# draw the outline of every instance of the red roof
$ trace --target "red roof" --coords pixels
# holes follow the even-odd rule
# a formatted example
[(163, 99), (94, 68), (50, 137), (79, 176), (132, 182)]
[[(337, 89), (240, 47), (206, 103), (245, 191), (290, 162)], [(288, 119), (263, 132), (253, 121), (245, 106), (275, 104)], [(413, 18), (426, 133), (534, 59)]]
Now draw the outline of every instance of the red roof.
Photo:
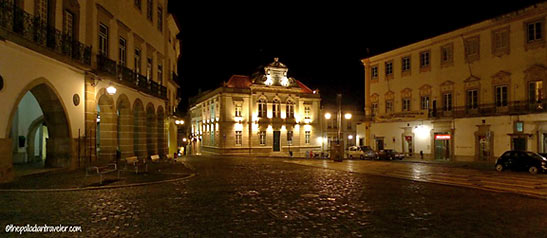
[(249, 88), (252, 83), (249, 77), (244, 75), (233, 75), (226, 84), (226, 87), (233, 88)]
[(312, 90), (308, 87), (298, 80), (296, 80), (296, 82), (301, 89), (302, 92), (305, 93), (313, 93), (313, 90)]

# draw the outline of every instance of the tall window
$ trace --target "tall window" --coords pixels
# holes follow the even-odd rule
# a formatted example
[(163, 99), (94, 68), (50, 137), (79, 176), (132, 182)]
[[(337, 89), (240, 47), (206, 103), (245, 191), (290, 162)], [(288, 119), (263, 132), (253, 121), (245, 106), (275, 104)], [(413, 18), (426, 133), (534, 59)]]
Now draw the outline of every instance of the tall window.
[(119, 64), (123, 66), (126, 66), (127, 53), (127, 47), (126, 40), (122, 37), (120, 37), (119, 40)]
[(236, 131), (235, 134), (235, 144), (238, 145), (242, 145), (242, 131)]
[(141, 73), (141, 50), (137, 48), (135, 48), (134, 63), (134, 68), (136, 73), (139, 74)]
[(386, 76), (388, 76), (392, 75), (393, 71), (393, 62), (391, 61), (387, 62), (385, 64), (385, 72)]
[(280, 104), (279, 100), (275, 99), (274, 99), (272, 107), (272, 110), (273, 118), (279, 118), (280, 116)]
[(294, 103), (292, 101), (288, 101), (286, 107), (286, 117), (289, 118), (294, 118)]
[(477, 109), (478, 107), (478, 91), (477, 89), (467, 90), (467, 108), (470, 109)]
[(465, 45), (464, 43), (465, 49), (465, 57), (467, 61), (473, 61), (478, 59), (479, 58), (480, 46), (479, 36), (474, 36), (476, 37), (472, 37), (465, 39)]
[(492, 32), (492, 53), (499, 56), (505, 53), (509, 54), (509, 27), (507, 27)]
[(452, 93), (447, 93), (443, 94), (443, 110), (446, 111), (452, 111)]
[(163, 12), (162, 7), (158, 5), (157, 12), (158, 17), (157, 26), (158, 30), (161, 32), (163, 28)]
[(422, 96), (421, 99), (421, 110), (425, 110), (429, 109), (429, 96)]
[(529, 102), (532, 103), (541, 103), (543, 100), (543, 92), (542, 81), (534, 81), (529, 83)]
[(103, 55), (104, 56), (108, 56), (108, 34), (109, 34), (107, 26), (101, 23), (99, 25), (99, 54)]
[(267, 115), (267, 108), (266, 101), (263, 99), (259, 99), (258, 102), (258, 117), (266, 117)]
[(311, 108), (312, 107), (308, 106), (303, 107), (305, 108), (305, 113), (304, 111), (305, 115), (305, 119), (311, 119)]
[(424, 51), (420, 53), (420, 68), (426, 68), (430, 67), (430, 51)]
[(374, 79), (378, 78), (378, 66), (372, 66), (371, 69), (371, 78)]
[(536, 41), (542, 40), (543, 38), (544, 33), (543, 32), (543, 21), (541, 20), (539, 21), (538, 21), (527, 23), (527, 42), (530, 43)]
[(402, 71), (405, 72), (410, 71), (411, 67), (410, 56), (407, 56), (402, 58)]
[(152, 58), (148, 57), (147, 59), (147, 63), (146, 76), (148, 80), (152, 80)]
[(65, 35), (69, 40), (73, 40), (74, 38), (74, 16), (70, 11), (66, 10), (64, 11), (63, 20), (63, 32)]
[(310, 144), (311, 134), (311, 132), (309, 131), (305, 131), (305, 144)]
[(292, 145), (293, 139), (293, 131), (287, 131), (287, 143), (288, 145)]
[(49, 0), (38, 0), (36, 1), (35, 12), (35, 16), (42, 21), (43, 24), (47, 23), (48, 19)]
[(137, 7), (140, 11), (141, 9), (141, 4), (142, 6), (141, 0), (134, 0), (134, 4), (136, 8)]
[(410, 111), (410, 98), (403, 98), (402, 101), (402, 111)]
[(157, 69), (158, 80), (161, 85), (163, 82), (163, 68), (162, 64), (158, 64)]
[(385, 112), (388, 113), (392, 113), (393, 111), (393, 101), (391, 100), (386, 100), (385, 105)]
[(448, 44), (441, 46), (441, 65), (445, 65), (449, 64), (453, 62), (453, 44), (451, 43), (449, 44)]
[(371, 112), (372, 116), (376, 115), (378, 111), (378, 103), (372, 103), (371, 106)]
[(504, 86), (497, 86), (496, 89), (496, 99), (495, 97), (497, 107), (503, 107), (508, 105), (508, 98), (507, 89), (508, 89), (506, 85), (502, 85)]
[(242, 105), (240, 104), (236, 104), (235, 107), (235, 117), (241, 117), (242, 115)]
[(147, 16), (148, 20), (153, 21), (153, 0), (147, 0)]
[(266, 145), (266, 131), (260, 131), (259, 138), (260, 145)]

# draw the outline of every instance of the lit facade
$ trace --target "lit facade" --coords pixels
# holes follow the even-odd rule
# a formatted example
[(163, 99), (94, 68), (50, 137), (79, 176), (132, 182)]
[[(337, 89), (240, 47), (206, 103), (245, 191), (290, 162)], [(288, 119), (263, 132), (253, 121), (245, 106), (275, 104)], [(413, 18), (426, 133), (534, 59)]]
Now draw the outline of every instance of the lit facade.
[[(175, 81), (179, 54), (179, 42), (175, 37), (179, 31), (174, 18), (167, 11), (167, 0), (141, 1), (126, 0), (118, 1), (96, 0), (0, 0), (0, 9), (0, 65), (1, 88), (0, 121), (0, 181), (10, 181), (14, 175), (14, 164), (42, 162), (47, 167), (77, 168), (104, 161), (112, 161), (116, 155), (116, 151), (120, 151), (122, 158), (135, 155), (144, 158), (151, 154), (168, 155), (168, 140), (169, 116), (178, 102), (176, 91), (178, 87)], [(107, 92), (109, 87), (116, 88), (115, 93)]]
[(290, 151), (295, 156), (303, 156), (306, 151), (317, 151), (321, 149), (320, 117), (319, 113), (320, 97), (318, 92), (310, 89), (299, 81), (287, 76), (288, 68), (276, 58), (274, 62), (265, 67), (263, 72), (259, 72), (251, 77), (238, 75), (232, 76), (224, 86), (211, 91), (205, 92), (195, 97), (189, 111), (191, 122), (190, 132), (193, 138), (190, 147), (191, 153), (210, 154), (230, 154), (288, 156)]
[[(342, 108), (341, 115), (340, 140), (344, 149), (346, 149), (351, 146), (360, 146), (364, 145), (364, 140), (365, 138), (357, 133), (357, 126), (365, 120), (364, 111), (358, 110), (354, 107), (348, 106)], [(338, 107), (335, 105), (326, 105), (321, 109), (321, 113), (322, 143), (322, 151), (329, 152), (331, 147), (331, 144), (337, 140), (338, 132), (338, 123), (337, 115)], [(347, 113), (352, 116), (347, 119), (346, 117)]]
[(426, 157), (437, 159), (472, 160), (493, 160), (507, 150), (513, 149), (543, 152), (547, 152), (546, 93), (547, 66), (546, 35), (546, 16), (547, 4), (541, 3), (531, 7), (472, 25), (362, 60), (365, 68), (365, 109), (368, 122), (361, 127), (366, 138), (366, 144), (378, 149), (389, 148), (416, 155), (423, 151)]

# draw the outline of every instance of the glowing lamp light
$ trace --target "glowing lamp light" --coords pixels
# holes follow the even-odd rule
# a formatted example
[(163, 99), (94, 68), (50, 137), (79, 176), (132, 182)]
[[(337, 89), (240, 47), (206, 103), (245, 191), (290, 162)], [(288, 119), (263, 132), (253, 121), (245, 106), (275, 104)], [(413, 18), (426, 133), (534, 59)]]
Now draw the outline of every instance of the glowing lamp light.
[(348, 135), (348, 139), (351, 140), (353, 139), (353, 136), (352, 135)]
[(281, 85), (286, 87), (289, 86), (289, 81), (287, 77), (285, 75), (281, 80)]
[(305, 123), (309, 124), (311, 121), (311, 119), (306, 118), (305, 120), (304, 118), (304, 123)]
[(116, 94), (117, 90), (114, 86), (110, 85), (110, 86), (106, 88), (106, 90), (109, 95), (113, 95)]
[(177, 125), (183, 125), (184, 124), (184, 120), (176, 120), (175, 123)]
[(348, 120), (352, 118), (352, 114), (351, 113), (347, 113), (344, 115), (345, 119), (349, 119)]
[(270, 75), (267, 75), (267, 78), (265, 82), (265, 85), (269, 86), (273, 85), (273, 81)]
[(187, 142), (187, 139), (185, 138), (183, 138), (183, 142)]
[(326, 112), (324, 116), (326, 117), (324, 118), (328, 120), (331, 119), (332, 115), (331, 114), (327, 112), (327, 114)]
[(317, 138), (317, 143), (320, 144), (322, 143), (322, 138), (320, 137)]

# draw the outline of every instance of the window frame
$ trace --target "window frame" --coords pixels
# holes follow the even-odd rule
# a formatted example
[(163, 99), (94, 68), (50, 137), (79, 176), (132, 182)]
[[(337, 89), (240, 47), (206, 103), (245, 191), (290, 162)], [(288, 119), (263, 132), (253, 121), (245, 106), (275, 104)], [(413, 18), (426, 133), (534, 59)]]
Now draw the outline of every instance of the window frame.
[(480, 59), (480, 35), (473, 35), (475, 36), (471, 36), (464, 39), (464, 59), (465, 57), (466, 62), (470, 63), (476, 61)]
[[(419, 53), (419, 60), (420, 72), (423, 72), (430, 71), (431, 67), (431, 50), (427, 49), (429, 50), (424, 50)], [(425, 57), (426, 56), (428, 57)]]
[(424, 96), (421, 96), (420, 99), (420, 109), (422, 110), (426, 110), (430, 109), (430, 96), (428, 95)]
[(411, 103), (411, 98), (402, 98), (401, 100), (402, 104), (401, 111), (404, 112), (408, 112), (410, 111)]
[(266, 131), (260, 131), (259, 134), (259, 142), (261, 146), (265, 146), (267, 142), (266, 139), (267, 136)]
[(109, 47), (108, 48), (109, 34), (109, 28), (106, 24), (102, 23), (99, 23), (98, 40), (99, 40), (98, 53), (103, 56), (108, 57)]
[[(385, 111), (386, 115), (388, 113), (393, 113), (393, 100), (386, 100), (385, 103)], [(389, 108), (388, 106), (389, 104)]]
[(305, 144), (310, 144), (311, 138), (311, 131), (305, 131)]
[[(510, 34), (511, 34), (509, 25), (507, 25), (507, 26), (493, 30), (492, 31), (492, 44), (491, 42), (492, 48), (492, 54), (496, 56), (501, 57), (502, 55), (509, 54), (510, 52)], [(499, 46), (498, 45), (498, 40), (500, 40), (500, 42), (505, 42), (505, 45)]]
[[(441, 57), (440, 58), (441, 63), (441, 67), (445, 67), (448, 66), (453, 65), (454, 60), (453, 59), (454, 55), (453, 48), (453, 43), (450, 43), (440, 46)], [(446, 55), (448, 57), (445, 57), (445, 52), (447, 52)]]
[(403, 75), (408, 75), (411, 71), (411, 57), (412, 56), (409, 55), (401, 57), (401, 71)]
[[(495, 93), (495, 103), (496, 107), (507, 107), (508, 105), (508, 100), (509, 96), (508, 85), (498, 85), (494, 87)], [(505, 88), (505, 92), (504, 93), (502, 89), (501, 91), (499, 90), (503, 88)]]
[(479, 108), (479, 99), (480, 101), (479, 94), (479, 89), (473, 88), (474, 89), (470, 89), (466, 90), (466, 109), (471, 110), (475, 110)]
[[(393, 78), (394, 71), (393, 73), (393, 60), (389, 60), (384, 63), (384, 68), (386, 79), (387, 80), (388, 80)], [(389, 64), (389, 68), (388, 66)]]
[(237, 146), (241, 146), (242, 144), (242, 131), (238, 130), (239, 131), (235, 131), (235, 145)]
[(442, 101), (443, 105), (442, 106), (444, 112), (451, 112), (453, 109), (453, 93), (451, 92), (445, 92), (441, 95), (443, 95)]
[[(124, 37), (120, 36), (119, 39), (119, 52), (118, 50), (119, 56), (119, 64), (125, 67), (127, 63), (127, 41)], [(123, 41), (123, 45), (122, 43)]]

